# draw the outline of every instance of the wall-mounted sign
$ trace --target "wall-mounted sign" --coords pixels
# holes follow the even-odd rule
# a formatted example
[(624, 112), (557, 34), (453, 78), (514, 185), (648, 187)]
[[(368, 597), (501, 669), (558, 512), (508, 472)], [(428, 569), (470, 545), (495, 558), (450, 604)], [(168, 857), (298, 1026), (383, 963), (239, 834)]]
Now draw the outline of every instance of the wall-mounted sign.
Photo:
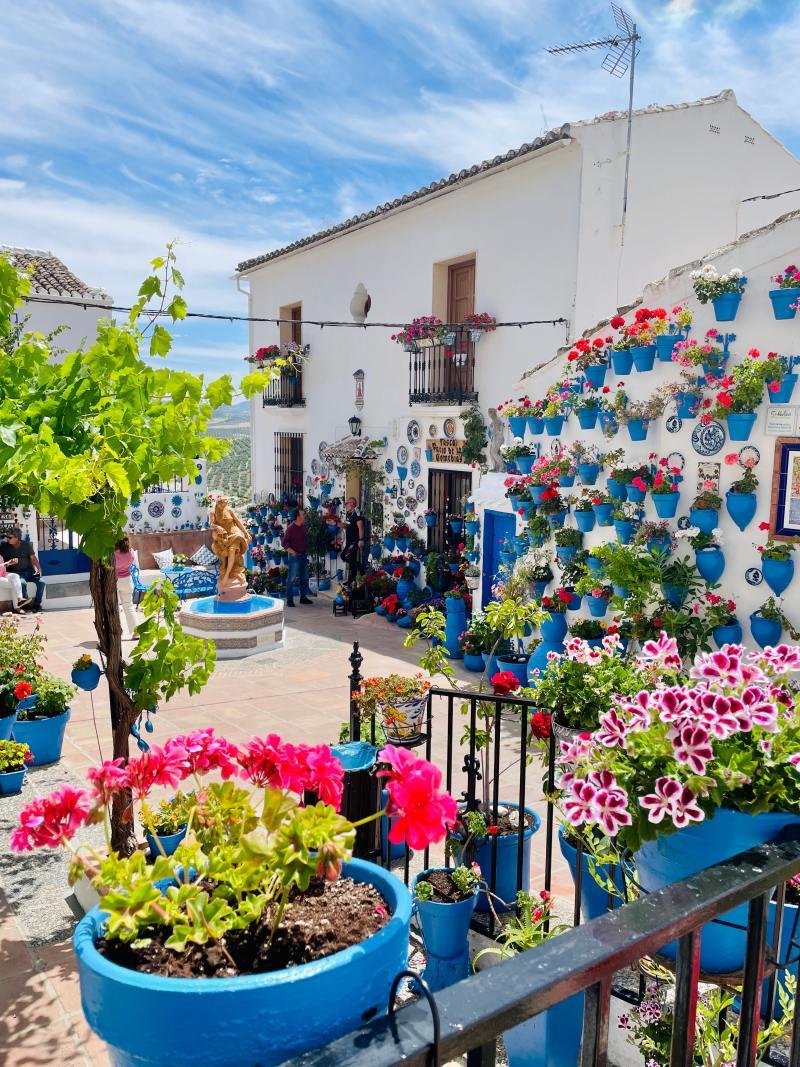
[(464, 464), (463, 451), (465, 443), (464, 439), (447, 438), (429, 438), (426, 443), (426, 447), (432, 452), (432, 463), (443, 463)]
[(698, 463), (697, 474), (697, 494), (707, 490), (719, 493), (721, 467), (720, 463), (708, 461), (702, 461)]
[(353, 376), (355, 385), (355, 395), (354, 402), (357, 410), (362, 410), (364, 406), (364, 386), (365, 372), (359, 369), (354, 372)]
[(792, 435), (796, 432), (798, 417), (798, 407), (793, 405), (768, 405), (766, 411), (765, 433), (772, 435)]

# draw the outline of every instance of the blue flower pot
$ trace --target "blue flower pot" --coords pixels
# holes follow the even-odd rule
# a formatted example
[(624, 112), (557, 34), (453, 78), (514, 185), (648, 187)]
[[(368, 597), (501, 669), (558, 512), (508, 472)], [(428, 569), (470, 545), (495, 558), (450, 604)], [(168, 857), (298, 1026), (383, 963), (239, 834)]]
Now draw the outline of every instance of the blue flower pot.
[(709, 362), (704, 362), (702, 365), (704, 376), (711, 376), (720, 377), (728, 358), (720, 356)]
[(628, 502), (637, 503), (643, 503), (646, 496), (646, 489), (642, 489), (631, 484), (626, 485), (626, 494)]
[(609, 601), (601, 597), (587, 596), (587, 602), (590, 615), (595, 618), (604, 618), (608, 612)]
[(598, 463), (588, 462), (590, 463), (580, 463), (578, 466), (578, 473), (583, 485), (587, 486), (591, 486), (595, 485), (599, 475), (600, 467)]
[[(588, 852), (584, 851), (581, 857), (581, 910), (584, 921), (588, 921), (606, 914), (609, 908), (615, 909), (621, 906), (625, 899), (626, 882), (620, 865), (594, 863), (600, 876), (612, 882), (619, 894), (609, 897), (608, 891), (599, 885), (593, 876)], [(566, 839), (562, 825), (558, 829), (559, 848), (570, 869), (574, 883), (577, 883), (578, 861), (578, 850)], [(629, 875), (628, 882), (632, 881)]]
[[(719, 809), (712, 817), (642, 845), (635, 855), (640, 882), (645, 891), (651, 893), (731, 858), (741, 852), (775, 840), (786, 827), (800, 825), (800, 816), (774, 812), (753, 815), (727, 809)], [(746, 930), (732, 928), (713, 920), (702, 927), (700, 954), (700, 969), (707, 974), (731, 974), (742, 969), (744, 961)], [(720, 916), (720, 921), (747, 926), (747, 907), (746, 903)], [(670, 959), (675, 958), (678, 943), (672, 942), (659, 950)]]
[(701, 531), (709, 534), (719, 526), (719, 517), (717, 509), (699, 508), (691, 508), (689, 512), (689, 518), (692, 525), (696, 527)]
[(748, 441), (749, 437), (756, 420), (756, 413), (752, 412), (748, 413), (732, 413), (727, 416), (727, 420), (728, 436), (731, 441)]
[(632, 372), (633, 360), (630, 349), (621, 349), (619, 350), (612, 350), (611, 355), (611, 360), (614, 373), (618, 376), (624, 376)]
[(634, 346), (630, 350), (634, 365), (637, 372), (647, 372), (653, 369), (656, 353), (656, 344), (644, 346)]
[(143, 834), (147, 843), (153, 860), (162, 855), (162, 852), (168, 856), (172, 855), (185, 836), (188, 828), (184, 827), (179, 831), (170, 835), (157, 835), (161, 846), (160, 850), (155, 836), (148, 833)]
[(395, 624), (398, 622), (398, 618), (397, 614), (388, 614), (388, 612), (385, 616), (386, 620), (391, 624)]
[(688, 594), (688, 589), (674, 584), (664, 583), (662, 586), (662, 591), (665, 599), (672, 607), (679, 608), (682, 606)]
[(532, 501), (518, 501), (516, 504), (516, 509), (522, 516), (526, 520), (530, 518), (535, 514), (536, 504)]
[(690, 392), (678, 392), (675, 396), (677, 407), (677, 414), (680, 419), (691, 419), (696, 417), (699, 403), (699, 398), (694, 394)]
[(742, 532), (749, 524), (755, 515), (757, 508), (757, 498), (755, 493), (736, 493), (729, 490), (726, 494), (726, 508), (732, 520)]
[(618, 421), (615, 416), (615, 415), (610, 412), (600, 410), (599, 415), (599, 419), (601, 427), (604, 432), (608, 431), (607, 436), (614, 436), (618, 431)]
[(583, 372), (588, 383), (595, 389), (601, 389), (604, 383), (608, 367), (607, 362), (600, 363), (589, 366)]
[(598, 407), (584, 408), (578, 411), (577, 414), (579, 424), (582, 429), (591, 430), (595, 428), (598, 420)]
[(536, 580), (531, 582), (532, 589), (535, 596), (540, 598), (544, 593), (548, 585), (550, 580)]
[(448, 657), (452, 659), (460, 659), (464, 657), (459, 645), (460, 635), (466, 630), (466, 606), (462, 599), (449, 597), (445, 599), (446, 618), (445, 623), (445, 646)]
[[(461, 977), (467, 977), (469, 969), (469, 955), (467, 951), (467, 937), (478, 894), (478, 886), (466, 900), (455, 903), (437, 903), (430, 901), (415, 900), (414, 907), (421, 926), (426, 953), (444, 960), (465, 957), (465, 974)], [(415, 877), (412, 886), (412, 891), (424, 875), (431, 872), (448, 870), (448, 868), (439, 867), (427, 869)]]
[(632, 441), (644, 441), (647, 437), (649, 426), (649, 420), (641, 419), (630, 419), (627, 424), (628, 431)]
[(525, 433), (526, 423), (526, 416), (510, 416), (508, 419), (510, 429), (513, 436), (516, 437), (523, 438)]
[(0, 796), (13, 795), (20, 793), (23, 785), (26, 772), (25, 767), (20, 770), (0, 773)]
[(405, 553), (408, 551), (410, 544), (410, 539), (407, 537), (397, 537), (396, 540), (396, 546), (401, 553)]
[(383, 616), (386, 614), (386, 608), (381, 604), (376, 604), (374, 609), (376, 614)]
[(602, 645), (603, 637), (598, 637), (596, 638), (589, 638), (585, 639), (589, 647), (593, 649), (601, 649)]
[(61, 714), (50, 718), (25, 721), (17, 720), (13, 727), (13, 740), (29, 745), (34, 758), (31, 764), (37, 766), (56, 762), (61, 756), (65, 729), (71, 713), (69, 707)]
[(480, 654), (465, 653), (463, 655), (463, 666), (469, 671), (477, 673), (482, 673), (484, 670), (484, 663)]
[(562, 432), (565, 418), (566, 417), (562, 415), (544, 418), (544, 426), (546, 431), (549, 436), (557, 436)]
[(656, 512), (659, 518), (664, 519), (673, 518), (676, 513), (680, 495), (677, 491), (669, 494), (659, 493), (652, 494), (652, 498)]
[(395, 547), (395, 538), (389, 535), (385, 535), (383, 539), (383, 545), (386, 550), (391, 552)]
[(488, 679), (490, 680), (500, 669), (498, 658), (496, 654), (489, 655), (489, 653), (483, 652), (481, 656)]
[(513, 538), (514, 546), (517, 556), (523, 555), (528, 552), (530, 547), (528, 539), (526, 535), (518, 535)]
[[(768, 389), (767, 394), (769, 403), (774, 404), (786, 404), (790, 403), (794, 389), (798, 380), (798, 375), (791, 373), (785, 373), (779, 381), (779, 388), (774, 392)], [(768, 388), (771, 383), (767, 382)], [(800, 296), (800, 289), (797, 294)]]
[(530, 473), (536, 458), (531, 455), (521, 455), (516, 458), (515, 462), (520, 474), (526, 475)]
[(602, 561), (592, 556), (588, 556), (586, 562), (589, 573), (596, 577), (602, 577), (604, 573), (604, 567)]
[(623, 502), (627, 500), (627, 487), (625, 484), (617, 482), (613, 477), (607, 477), (607, 489), (613, 500)]
[[(516, 833), (485, 838), (476, 851), (476, 860), (491, 891), (499, 897), (501, 901), (493, 900), (495, 911), (502, 912), (513, 910), (515, 906), (517, 887), (517, 860), (519, 835)], [(524, 811), (534, 819), (532, 827), (525, 827), (523, 834), (522, 890), (527, 892), (530, 885), (530, 858), (531, 838), (540, 828), (541, 822), (538, 814), (527, 806)], [(478, 899), (476, 910), (481, 913), (489, 910), (486, 896), (483, 892)], [(495, 841), (496, 843), (496, 874), (492, 879), (492, 854)], [(507, 808), (518, 808), (518, 805), (501, 800), (500, 804)]]
[(530, 486), (531, 496), (534, 504), (539, 504), (544, 494), (547, 490), (547, 485)]
[(540, 417), (532, 417), (526, 417), (527, 428), (532, 435), (537, 436), (541, 435), (544, 430), (544, 420)]
[(15, 709), (10, 715), (3, 716), (0, 720), (0, 740), (10, 740), (17, 717), (17, 713)]
[(724, 645), (729, 644), (740, 645), (743, 638), (743, 633), (741, 625), (737, 622), (725, 625), (720, 625), (713, 628), (712, 635), (717, 647), (721, 649)]
[(462, 520), (450, 520), (448, 524), (452, 533), (457, 535), (461, 533), (463, 528), (463, 524)]
[(562, 565), (573, 559), (576, 555), (578, 550), (577, 546), (556, 546), (556, 557)]
[(774, 594), (780, 596), (792, 581), (794, 574), (794, 563), (792, 559), (781, 560), (767, 558), (761, 560), (761, 571), (764, 579)]
[(415, 584), (412, 580), (400, 578), (397, 583), (396, 590), (397, 596), (402, 600), (408, 597), (408, 596), (413, 589)]
[(546, 517), (548, 523), (553, 530), (562, 528), (566, 517), (568, 513), (566, 508), (560, 512), (548, 514)]
[(582, 603), (582, 597), (573, 592), (570, 600), (567, 605), (567, 609), (570, 611), (579, 611), (581, 607)]
[(433, 453), (432, 449), (426, 448), (425, 451), (425, 457), (427, 462), (432, 462), (433, 458)]
[[(458, 561), (454, 561), (447, 564), (449, 569), (453, 574), (457, 574), (460, 568), (460, 564)], [(514, 561), (516, 557), (516, 553), (505, 553), (506, 556), (510, 557), (510, 563)]]
[(725, 557), (719, 546), (696, 551), (695, 555), (697, 568), (704, 580), (710, 584), (717, 583), (725, 568)]
[(558, 478), (559, 486), (563, 488), (570, 488), (574, 486), (576, 476), (574, 472), (571, 474), (560, 475)]
[(665, 557), (669, 555), (671, 548), (670, 539), (667, 537), (663, 538), (654, 538), (647, 541), (647, 547), (650, 552), (654, 552)]
[(658, 360), (662, 362), (668, 363), (672, 361), (672, 356), (675, 344), (682, 336), (681, 332), (661, 334), (655, 338), (655, 342)]
[(612, 588), (615, 596), (619, 597), (620, 599), (625, 600), (629, 597), (629, 589), (616, 583), (612, 583)]
[[(382, 548), (381, 544), (377, 543), (370, 546), (370, 554), (373, 560), (378, 560), (381, 558), (382, 552)], [(435, 516), (432, 517), (435, 519)]]
[(563, 642), (567, 632), (567, 622), (565, 613), (561, 613), (553, 612), (548, 618), (543, 620), (541, 624), (541, 632), (542, 640), (551, 644), (559, 644)]
[(584, 993), (579, 993), (572, 996), (509, 1030), (503, 1031), (503, 1038), (510, 1067), (575, 1067), (579, 1059), (583, 1029)]
[[(402, 843), (398, 844), (389, 842), (388, 838), (391, 829), (397, 818), (384, 815), (379, 819), (379, 829), (381, 853), (383, 865), (404, 858), (406, 851), (406, 846)], [(384, 789), (381, 792), (381, 808), (385, 807), (389, 800), (388, 790)], [(373, 754), (377, 751), (371, 746)], [(359, 766), (352, 769), (364, 769)], [(365, 743), (357, 742), (359, 746)], [(369, 758), (368, 752), (365, 758)]]
[(632, 540), (637, 528), (637, 523), (631, 520), (614, 520), (614, 526), (618, 542), (623, 545), (629, 545)]
[(592, 506), (598, 525), (607, 527), (612, 525), (612, 518), (614, 505), (611, 501), (607, 503), (595, 504)]
[(750, 627), (752, 636), (758, 645), (763, 648), (776, 646), (780, 641), (783, 627), (780, 621), (764, 619), (757, 610), (750, 615)]
[[(774, 318), (778, 320), (793, 319), (796, 314), (796, 307), (798, 299), (800, 299), (800, 291), (796, 288), (778, 288), (780, 289), (770, 290), (768, 294), (772, 304)], [(784, 404), (787, 401), (779, 401)]]
[(411, 628), (413, 621), (411, 615), (406, 615), (402, 616), (397, 619), (397, 624), (399, 628), (405, 628), (403, 629)]
[[(244, 1064), (276, 1065), (358, 1028), (366, 1017), (385, 1014), (390, 988), (397, 974), (406, 967), (412, 902), (407, 888), (391, 872), (355, 858), (343, 866), (343, 876), (375, 887), (385, 900), (391, 917), (385, 926), (367, 940), (325, 958), (285, 970), (208, 981), (148, 975), (112, 963), (99, 954), (94, 944), (102, 933), (102, 915), (94, 907), (77, 926), (72, 940), (77, 959), (84, 1013), (91, 1028), (110, 1046), (115, 1067), (234, 1067)], [(147, 1026), (131, 1026), (130, 1018), (147, 1019)], [(302, 1025), (287, 1025), (287, 1020), (302, 1018)], [(341, 990), (349, 990), (344, 1003)]]
[(742, 294), (737, 292), (730, 292), (723, 294), (712, 301), (717, 322), (726, 322), (735, 320), (739, 305), (741, 301)]
[(429, 528), (434, 528), (437, 523), (437, 515), (433, 514), (424, 516), (426, 525)]
[(465, 528), (467, 536), (475, 536), (479, 529), (480, 524), (478, 519), (472, 518), (465, 520)]
[(520, 683), (520, 685), (527, 685), (527, 657), (524, 661), (511, 660), (505, 659), (503, 654), (498, 654), (497, 659), (500, 672), (508, 672), (514, 675)]

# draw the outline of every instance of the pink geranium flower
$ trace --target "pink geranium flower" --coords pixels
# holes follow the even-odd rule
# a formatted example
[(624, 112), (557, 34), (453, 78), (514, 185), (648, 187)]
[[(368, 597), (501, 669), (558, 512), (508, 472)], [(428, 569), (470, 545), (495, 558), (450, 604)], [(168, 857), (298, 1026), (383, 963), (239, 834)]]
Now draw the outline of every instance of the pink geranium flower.
[(155, 745), (140, 756), (130, 760), (126, 766), (126, 784), (136, 799), (145, 799), (154, 786), (174, 787), (188, 775), (189, 771), (188, 757), (185, 749), (174, 742), (163, 748)]
[(306, 760), (308, 771), (308, 788), (317, 794), (322, 802), (329, 804), (338, 811), (341, 803), (344, 777), (344, 769), (340, 761), (334, 757), (328, 745), (318, 745), (307, 749)]
[(378, 753), (378, 762), (389, 764), (389, 769), (378, 771), (379, 776), (387, 778), (386, 789), (389, 795), (386, 813), (394, 816), (388, 838), (393, 844), (407, 843), (410, 848), (422, 849), (443, 839), (449, 825), (455, 822), (458, 812), (456, 803), (449, 794), (441, 792), (441, 772), (435, 766), (413, 755), (410, 751), (388, 744)]
[(165, 748), (182, 747), (186, 754), (186, 761), (189, 773), (201, 775), (217, 770), (225, 780), (239, 775), (239, 767), (237, 762), (238, 748), (224, 738), (215, 735), (213, 728), (197, 729), (187, 735), (175, 737), (167, 742)]
[(707, 763), (713, 758), (713, 750), (707, 730), (700, 726), (685, 726), (673, 743), (676, 758), (678, 762), (688, 766), (697, 774), (704, 774)]
[(17, 852), (31, 851), (36, 847), (57, 847), (71, 839), (80, 827), (90, 821), (96, 809), (93, 796), (87, 791), (64, 785), (45, 797), (37, 797), (20, 811), (18, 827), (12, 832), (10, 842), (12, 849)]
[(121, 757), (114, 760), (104, 761), (99, 768), (90, 768), (86, 776), (94, 787), (95, 795), (101, 804), (107, 805), (115, 794), (121, 793), (125, 788), (127, 779), (124, 764), (125, 760)]
[(283, 756), (283, 743), (278, 734), (270, 734), (263, 738), (254, 737), (238, 752), (237, 761), (242, 770), (242, 776), (259, 786), (280, 786), (279, 764)]

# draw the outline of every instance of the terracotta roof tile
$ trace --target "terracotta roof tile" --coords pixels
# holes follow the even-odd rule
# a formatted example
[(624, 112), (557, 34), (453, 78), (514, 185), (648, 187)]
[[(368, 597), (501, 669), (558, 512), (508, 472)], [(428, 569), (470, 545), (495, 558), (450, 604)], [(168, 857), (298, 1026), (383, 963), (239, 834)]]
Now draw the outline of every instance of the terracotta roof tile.
[(8, 255), (16, 266), (31, 273), (32, 289), (37, 294), (42, 295), (111, 300), (103, 290), (89, 286), (68, 269), (62, 261), (51, 253), (40, 250), (0, 245), (0, 254)]

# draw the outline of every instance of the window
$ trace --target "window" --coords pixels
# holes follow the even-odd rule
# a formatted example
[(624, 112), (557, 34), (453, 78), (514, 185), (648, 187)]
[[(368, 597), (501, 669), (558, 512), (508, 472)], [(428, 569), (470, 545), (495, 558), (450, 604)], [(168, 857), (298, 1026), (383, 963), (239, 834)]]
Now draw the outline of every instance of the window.
[(275, 432), (275, 494), (278, 499), (286, 498), (293, 501), (302, 502), (304, 469), (303, 458), (303, 433)]

